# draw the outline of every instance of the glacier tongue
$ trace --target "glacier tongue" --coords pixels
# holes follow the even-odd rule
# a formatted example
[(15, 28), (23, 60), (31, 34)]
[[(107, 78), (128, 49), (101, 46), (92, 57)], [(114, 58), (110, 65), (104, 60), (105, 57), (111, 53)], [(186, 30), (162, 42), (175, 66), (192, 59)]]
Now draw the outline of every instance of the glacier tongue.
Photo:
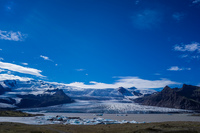
[(75, 113), (109, 113), (113, 114), (117, 113), (124, 114), (129, 114), (134, 113), (132, 114), (139, 113), (161, 113), (180, 112), (189, 112), (191, 111), (178, 109), (170, 108), (159, 107), (151, 106), (145, 106), (134, 103), (128, 100), (121, 100), (123, 101), (115, 100), (105, 100), (107, 101), (100, 100), (102, 101), (96, 100), (89, 100), (91, 101), (85, 100), (78, 100), (74, 103), (66, 104), (52, 106), (46, 107), (37, 108), (23, 109), (19, 109), (23, 111), (36, 112), (42, 111), (49, 112), (56, 112)]

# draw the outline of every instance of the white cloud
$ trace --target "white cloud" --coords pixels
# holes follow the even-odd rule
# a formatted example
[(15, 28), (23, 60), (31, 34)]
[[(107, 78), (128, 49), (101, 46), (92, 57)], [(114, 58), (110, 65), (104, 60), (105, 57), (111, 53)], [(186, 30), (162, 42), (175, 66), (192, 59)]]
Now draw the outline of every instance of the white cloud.
[(21, 77), (13, 75), (7, 74), (0, 74), (0, 81), (7, 80), (16, 80), (17, 79), (21, 81), (25, 81), (32, 80), (32, 78)]
[(186, 52), (184, 51), (192, 52), (196, 51), (200, 52), (200, 44), (198, 42), (194, 42), (194, 43), (183, 45), (175, 45), (174, 49), (175, 51), (179, 51)]
[(0, 49), (1, 52), (3, 50), (1, 49)]
[(4, 70), (4, 69), (0, 69), (0, 73), (6, 70)]
[(173, 71), (180, 71), (184, 69), (177, 67), (179, 66), (173, 66), (168, 69), (166, 70)]
[(5, 69), (12, 71), (18, 72), (21, 73), (33, 75), (43, 77), (45, 77), (39, 73), (43, 72), (40, 70), (39, 70), (32, 68), (25, 67), (18, 65), (15, 64), (2, 62), (0, 60), (0, 68)]
[(191, 2), (195, 4), (200, 2), (200, 0), (193, 0), (195, 1)]
[(177, 12), (172, 15), (173, 19), (176, 19), (174, 20), (179, 21), (184, 18), (185, 15), (182, 13)]
[(173, 71), (178, 71), (187, 70), (191, 70), (191, 68), (181, 68), (177, 66), (173, 66), (168, 69), (166, 70)]
[(144, 10), (136, 14), (131, 17), (134, 25), (136, 28), (143, 29), (150, 29), (158, 26), (159, 23), (160, 25), (162, 18), (162, 16), (160, 12), (153, 10)]
[(45, 60), (47, 60), (51, 61), (53, 60), (49, 59), (49, 57), (41, 55), (39, 56)]
[(15, 32), (11, 31), (4, 31), (0, 30), (0, 39), (4, 40), (17, 41), (23, 41), (27, 36), (27, 35), (22, 33), (19, 31)]
[(0, 61), (4, 60), (4, 58), (0, 57)]
[(134, 86), (135, 87), (139, 89), (157, 88), (161, 88), (167, 85), (177, 84), (181, 84), (180, 83), (172, 81), (167, 79), (153, 80), (147, 80), (136, 77), (116, 77), (119, 78), (116, 82), (112, 84), (108, 84), (99, 82), (92, 81), (91, 80), (90, 85), (87, 85), (83, 82), (74, 82), (69, 84), (65, 84), (65, 85), (70, 86), (82, 88), (87, 88), (100, 89), (113, 88), (117, 88), (123, 86), (121, 87), (129, 88)]
[(85, 71), (85, 69), (76, 69), (76, 71)]
[(20, 63), (23, 65), (28, 65), (28, 63)]
[(7, 74), (11, 74), (11, 71), (7, 71)]

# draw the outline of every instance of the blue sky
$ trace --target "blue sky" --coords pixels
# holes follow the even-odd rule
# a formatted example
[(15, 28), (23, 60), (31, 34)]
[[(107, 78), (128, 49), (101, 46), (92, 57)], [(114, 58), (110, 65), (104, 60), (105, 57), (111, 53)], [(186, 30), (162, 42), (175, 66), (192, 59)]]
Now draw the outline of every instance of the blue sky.
[(28, 78), (39, 79), (52, 82), (66, 83), (66, 84), (88, 88), (91, 87), (98, 88), (115, 87), (121, 85), (129, 87), (134, 86), (140, 88), (160, 88), (166, 85), (179, 86), (184, 83), (195, 85), (200, 85), (199, 77), (200, 71), (200, 0), (104, 0), (21, 0), (0, 0), (0, 79), (13, 78)]

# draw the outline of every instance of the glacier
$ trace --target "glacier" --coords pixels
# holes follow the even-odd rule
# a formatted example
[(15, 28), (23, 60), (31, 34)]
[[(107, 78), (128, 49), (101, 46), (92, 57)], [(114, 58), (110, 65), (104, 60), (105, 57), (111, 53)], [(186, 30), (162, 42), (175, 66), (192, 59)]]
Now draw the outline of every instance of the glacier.
[[(165, 112), (163, 113), (172, 112), (188, 112), (185, 110), (176, 109), (170, 108), (166, 108), (149, 106), (145, 106), (137, 104), (130, 100), (136, 98), (146, 95), (144, 94), (150, 94), (156, 92), (151, 89), (138, 89), (134, 87), (130, 88), (125, 88), (130, 92), (134, 90), (142, 95), (136, 96), (138, 95), (126, 96), (119, 92), (117, 88), (97, 89), (88, 88), (88, 89), (84, 88), (80, 88), (71, 86), (67, 86), (66, 84), (50, 82), (46, 82), (41, 80), (29, 80), (25, 81), (15, 80), (6, 80), (0, 82), (0, 86), (1, 85), (6, 88), (11, 88), (11, 91), (4, 92), (6, 93), (1, 95), (0, 94), (0, 98), (10, 97), (16, 101), (16, 103), (20, 103), (21, 98), (18, 97), (18, 95), (34, 94), (35, 95), (46, 94), (51, 95), (55, 92), (47, 90), (53, 90), (58, 88), (63, 90), (68, 96), (75, 100), (75, 103), (64, 104), (46, 107), (34, 108), (18, 109), (24, 111), (37, 111), (56, 112), (91, 113), (99, 112), (102, 113), (160, 113)], [(7, 104), (1, 103), (0, 108), (4, 107), (13, 108), (17, 107), (13, 104)]]

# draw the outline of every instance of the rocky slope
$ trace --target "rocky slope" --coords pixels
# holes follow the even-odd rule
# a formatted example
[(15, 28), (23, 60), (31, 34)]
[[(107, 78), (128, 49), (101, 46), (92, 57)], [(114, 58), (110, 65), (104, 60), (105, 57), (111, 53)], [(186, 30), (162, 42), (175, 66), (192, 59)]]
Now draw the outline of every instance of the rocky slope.
[(26, 108), (39, 107), (43, 107), (55, 105), (67, 103), (70, 103), (74, 101), (64, 93), (63, 90), (55, 89), (57, 90), (51, 90), (51, 91), (49, 90), (45, 92), (44, 93), (44, 94), (35, 95), (31, 94), (27, 95), (23, 95), (17, 96), (21, 98), (22, 98), (19, 104), (16, 105), (20, 108)]
[(196, 110), (200, 110), (200, 87), (189, 85), (184, 84), (182, 87), (183, 88), (175, 88), (171, 89), (171, 88), (167, 86), (160, 92), (147, 96), (140, 98), (134, 100), (135, 102), (140, 103), (144, 105), (155, 106), (163, 107), (167, 107), (181, 109)]

